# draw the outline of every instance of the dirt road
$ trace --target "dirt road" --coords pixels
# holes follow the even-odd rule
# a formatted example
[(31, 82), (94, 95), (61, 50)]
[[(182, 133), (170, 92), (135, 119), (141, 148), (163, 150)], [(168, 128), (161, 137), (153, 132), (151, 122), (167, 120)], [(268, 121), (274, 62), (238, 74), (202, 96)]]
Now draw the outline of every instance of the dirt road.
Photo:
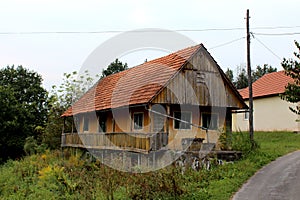
[(285, 156), (279, 158), (263, 168), (259, 171), (244, 184), (241, 189), (237, 192), (233, 198), (233, 200), (300, 200), (300, 151), (296, 151)]

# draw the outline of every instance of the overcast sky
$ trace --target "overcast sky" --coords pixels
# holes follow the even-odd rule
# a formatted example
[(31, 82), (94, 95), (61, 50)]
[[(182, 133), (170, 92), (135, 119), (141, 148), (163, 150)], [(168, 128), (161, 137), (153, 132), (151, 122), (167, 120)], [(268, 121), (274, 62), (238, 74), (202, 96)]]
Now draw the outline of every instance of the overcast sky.
[[(250, 9), (250, 26), (254, 36), (251, 42), (251, 55), (252, 69), (257, 65), (269, 64), (281, 70), (280, 63), (283, 57), (292, 57), (292, 53), (295, 51), (294, 40), (300, 41), (300, 22), (299, 1), (295, 0), (276, 1), (260, 0), (245, 1), (239, 0), (204, 0), (186, 1), (151, 0), (95, 1), (87, 0), (83, 1), (69, 0), (0, 0), (0, 66), (4, 67), (8, 65), (21, 65), (36, 71), (44, 77), (44, 84), (48, 90), (51, 85), (60, 83), (63, 73), (79, 70), (85, 60), (95, 48), (120, 33), (111, 31), (127, 31), (144, 28), (158, 28), (172, 30), (193, 30), (178, 32), (198, 43), (203, 43), (208, 50), (224, 71), (228, 68), (235, 69), (237, 65), (245, 64), (246, 60), (245, 22), (246, 8)], [(130, 55), (119, 58), (131, 67), (140, 63), (146, 59), (150, 60), (157, 56), (163, 56), (166, 52), (135, 51)], [(272, 35), (260, 35), (268, 33)]]

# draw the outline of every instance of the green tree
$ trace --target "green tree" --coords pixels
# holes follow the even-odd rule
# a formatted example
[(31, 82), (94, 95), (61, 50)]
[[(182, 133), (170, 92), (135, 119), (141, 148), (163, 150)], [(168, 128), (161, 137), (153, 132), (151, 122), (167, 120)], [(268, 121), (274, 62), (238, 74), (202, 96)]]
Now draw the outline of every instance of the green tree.
[[(294, 103), (299, 103), (300, 101), (300, 47), (299, 43), (295, 40), (295, 44), (298, 50), (298, 52), (294, 52), (294, 57), (295, 55), (296, 59), (288, 59), (284, 58), (282, 63), (281, 63), (286, 75), (291, 77), (295, 81), (292, 83), (288, 83), (288, 84), (285, 88), (285, 92), (282, 96), (283, 99), (289, 102)], [(299, 115), (300, 115), (300, 109), (299, 105), (294, 108), (290, 107), (290, 110), (295, 113)]]
[(234, 79), (233, 72), (231, 69), (227, 68), (227, 71), (225, 73), (228, 79), (233, 83)]
[(247, 74), (246, 69), (241, 67), (240, 73), (238, 75), (235, 82), (234, 81), (234, 85), (235, 85), (237, 89), (240, 89), (248, 87), (248, 78)]
[(120, 72), (125, 70), (128, 69), (127, 63), (123, 64), (122, 62), (117, 59), (114, 62), (110, 63), (111, 64), (107, 67), (108, 68), (102, 71), (102, 75), (101, 78), (103, 78), (112, 74)]
[(252, 82), (254, 82), (264, 75), (269, 73), (276, 72), (277, 70), (277, 68), (273, 68), (271, 65), (265, 64), (264, 64), (262, 68), (260, 65), (257, 65), (256, 70), (252, 72)]
[(0, 115), (0, 149), (0, 157), (4, 160), (11, 158), (16, 158), (23, 155), (23, 148), (26, 138), (30, 136), (39, 137), (34, 130), (38, 126), (44, 126), (46, 122), (47, 110), (47, 99), (48, 93), (42, 86), (42, 78), (40, 75), (21, 66), (15, 68), (14, 66), (10, 67), (9, 66), (0, 70), (0, 106), (1, 110)]
[[(81, 75), (77, 75), (79, 74), (75, 71), (71, 73), (63, 73), (63, 81), (61, 85), (57, 87), (58, 86), (52, 86), (52, 90), (50, 93), (49, 102), (49, 106), (48, 119), (43, 136), (43, 143), (47, 145), (51, 149), (56, 149), (60, 147), (61, 141), (61, 134), (62, 130), (63, 120), (61, 116), (68, 108), (72, 106), (73, 102), (77, 101), (79, 98), (93, 86), (93, 79), (90, 75), (88, 71), (86, 71)], [(73, 119), (68, 117), (65, 121), (65, 132), (71, 132), (73, 124)]]
[[(60, 147), (61, 134), (62, 128), (63, 120), (61, 116), (68, 108), (72, 106), (73, 102), (75, 102), (86, 92), (93, 86), (94, 79), (86, 70), (81, 76), (75, 71), (71, 73), (63, 73), (63, 83), (59, 86), (53, 86), (49, 100), (49, 108), (48, 119), (43, 137), (43, 142), (48, 145), (51, 149), (55, 149)], [(127, 63), (124, 64), (117, 59), (109, 65), (104, 71), (103, 69), (101, 79), (109, 75), (128, 69)], [(65, 119), (65, 132), (70, 132), (72, 129), (74, 123), (73, 118), (69, 117)], [(95, 78), (99, 77), (97, 74)]]
[[(248, 77), (245, 66), (241, 66), (243, 65), (237, 67), (237, 71), (238, 71), (236, 79), (233, 78), (233, 83), (236, 87), (238, 89), (242, 89), (248, 87)], [(264, 64), (262, 68), (260, 65), (257, 65), (256, 69), (254, 70), (252, 70), (252, 83), (259, 79), (260, 78), (264, 75), (269, 73), (276, 72), (277, 70), (277, 68), (273, 68), (273, 67), (267, 64)], [(228, 77), (232, 77), (231, 76), (232, 71), (229, 69), (227, 69), (226, 74)]]

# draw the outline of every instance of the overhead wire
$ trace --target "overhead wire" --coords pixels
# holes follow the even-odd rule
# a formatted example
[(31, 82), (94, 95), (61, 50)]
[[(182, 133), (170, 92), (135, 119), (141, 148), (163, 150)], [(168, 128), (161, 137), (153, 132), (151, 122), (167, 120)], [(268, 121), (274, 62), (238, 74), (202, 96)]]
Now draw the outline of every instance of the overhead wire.
[(300, 32), (292, 32), (278, 33), (263, 33), (256, 32), (252, 33), (255, 35), (268, 36), (283, 36), (296, 35), (300, 35)]
[(243, 28), (211, 28), (207, 29), (177, 29), (173, 30), (161, 29), (148, 29), (128, 30), (115, 30), (95, 31), (31, 31), (25, 32), (27, 31), (13, 32), (0, 32), (0, 35), (16, 35), (20, 34), (21, 35), (26, 34), (30, 35), (35, 34), (98, 34), (113, 33), (117, 33), (130, 32), (134, 33), (153, 32), (172, 32), (170, 31), (179, 32), (198, 32), (217, 31), (226, 31), (243, 30)]
[(270, 49), (272, 48), (270, 48), (266, 45), (259, 39), (257, 37), (257, 36), (253, 38), (257, 41), (265, 48), (272, 54), (277, 58), (280, 60), (282, 59), (275, 53), (275, 52)]
[(223, 43), (219, 45), (209, 48), (210, 50), (221, 47), (231, 44), (240, 40), (245, 39), (245, 37), (240, 37), (242, 38), (235, 39), (225, 43)]
[(256, 29), (256, 30), (261, 29), (265, 29), (265, 30), (269, 29), (273, 30), (271, 29), (287, 29), (300, 28), (300, 26), (272, 26), (274, 27), (270, 26), (269, 27), (268, 26), (264, 27), (254, 27), (250, 29)]
[[(172, 31), (183, 32), (199, 32), (220, 31), (241, 31), (246, 29), (242, 27), (233, 27), (231, 28), (216, 28), (194, 29), (176, 29), (172, 30), (156, 29), (149, 29), (127, 30), (114, 30), (92, 31), (9, 31), (1, 32), (0, 30), (0, 35), (23, 35), (44, 34), (103, 34), (110, 33), (135, 32), (168, 32)], [(296, 25), (298, 26), (285, 26), (255, 27), (254, 27), (250, 29), (257, 30), (268, 30), (285, 29), (289, 29), (300, 28), (300, 26)], [(286, 33), (256, 33), (254, 34), (263, 35), (289, 35), (300, 34), (300, 32), (294, 32), (288, 33), (290, 32)]]
[[(238, 31), (245, 30), (245, 28), (238, 27), (234, 27), (232, 28), (217, 28), (195, 29), (177, 29), (173, 30), (161, 29), (150, 29), (124, 30), (115, 30), (93, 31), (31, 31), (25, 32), (27, 31), (23, 31), (17, 32), (19, 31), (5, 32), (0, 32), (0, 35), (35, 35), (42, 34), (40, 35), (53, 34), (98, 34), (117, 33), (130, 32), (134, 33), (151, 32), (168, 32), (172, 31), (177, 32), (199, 32), (222, 31)], [(283, 36), (296, 35), (300, 35), (300, 32), (296, 32), (274, 33), (267, 33), (255, 32), (251, 32), (252, 35), (258, 42), (272, 54), (277, 58), (281, 60), (281, 58), (273, 51), (259, 39), (258, 40), (257, 36)], [(300, 26), (296, 25), (298, 26), (283, 26), (257, 27), (253, 27), (250, 29), (255, 30), (270, 30), (287, 29), (291, 29), (300, 28)], [(241, 37), (209, 48), (210, 50), (229, 45), (236, 42), (246, 38), (247, 37)]]

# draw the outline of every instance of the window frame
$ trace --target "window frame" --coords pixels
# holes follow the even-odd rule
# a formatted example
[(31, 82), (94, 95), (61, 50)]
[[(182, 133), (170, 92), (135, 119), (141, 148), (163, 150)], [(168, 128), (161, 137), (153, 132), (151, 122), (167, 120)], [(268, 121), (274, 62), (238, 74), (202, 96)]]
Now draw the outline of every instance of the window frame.
[(249, 119), (249, 112), (245, 112), (243, 116), (243, 119), (246, 121), (250, 120)]
[[(134, 112), (133, 115), (133, 130), (138, 131), (142, 131), (144, 128), (144, 113), (142, 112)], [(142, 117), (141, 121), (142, 123), (140, 128), (136, 128), (135, 117), (135, 115), (141, 115)]]
[[(207, 128), (209, 129), (207, 130), (218, 130), (219, 126), (219, 113), (214, 113), (204, 112), (202, 113), (201, 114), (201, 121), (202, 127)], [(214, 115), (216, 116), (216, 127), (212, 127), (212, 128), (210, 127), (205, 127), (203, 122), (204, 118), (203, 115), (210, 115), (210, 121), (212, 118), (211, 116)], [(211, 120), (208, 125), (207, 123), (208, 126), (211, 124)]]
[(82, 129), (84, 133), (89, 132), (89, 117), (85, 116), (83, 116), (83, 125)]
[[(104, 113), (104, 115), (98, 115), (98, 121), (97, 119), (98, 123), (98, 133), (106, 133), (107, 131), (107, 117)], [(104, 122), (105, 129), (103, 132), (103, 129), (101, 127), (101, 122)]]
[[(190, 111), (174, 111), (173, 114), (174, 119), (173, 120), (173, 129), (176, 130), (192, 130), (192, 124), (191, 126), (192, 120), (192, 112)], [(189, 128), (181, 128), (180, 125), (181, 122), (175, 119), (176, 118), (175, 113), (181, 113), (179, 114), (184, 113), (188, 113), (190, 114), (190, 118), (189, 123), (191, 124), (188, 124)], [(177, 129), (176, 126), (176, 122), (178, 122), (179, 124), (179, 126)], [(181, 121), (182, 119), (180, 117)], [(183, 121), (187, 121), (185, 120), (183, 120)]]

